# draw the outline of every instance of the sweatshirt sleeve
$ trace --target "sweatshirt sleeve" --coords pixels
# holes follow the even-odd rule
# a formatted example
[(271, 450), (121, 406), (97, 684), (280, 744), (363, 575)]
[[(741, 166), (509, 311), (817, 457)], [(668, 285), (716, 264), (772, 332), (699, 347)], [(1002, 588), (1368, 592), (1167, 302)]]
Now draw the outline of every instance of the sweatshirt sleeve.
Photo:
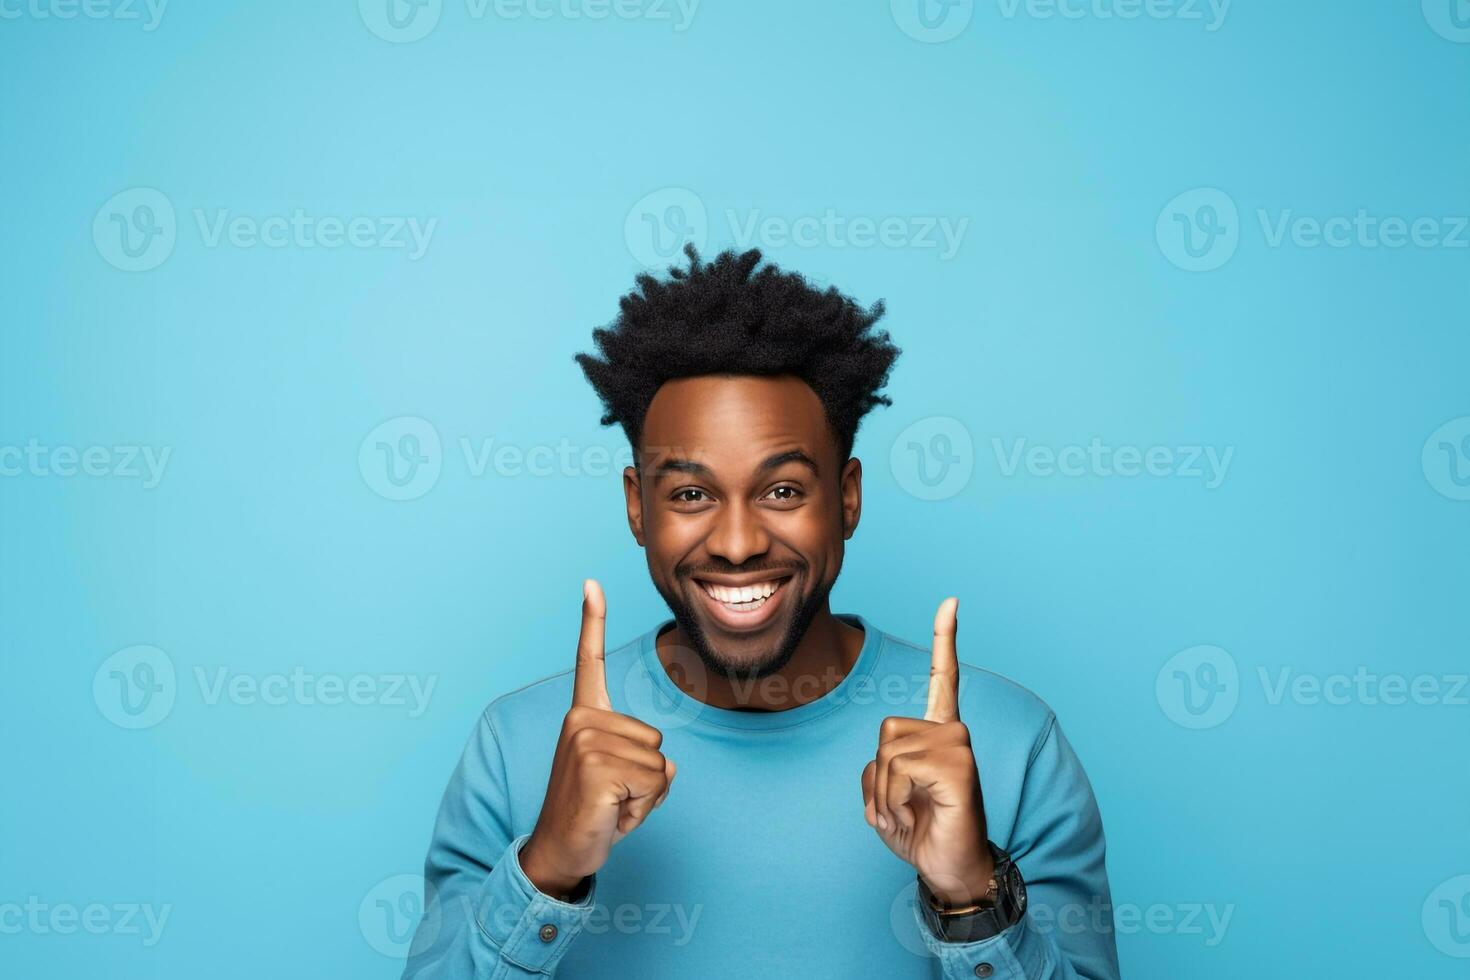
[(1110, 891), (1105, 868), (1105, 843), (1099, 810), (1084, 770), (1052, 716), (1027, 768), (1016, 825), (1010, 841), (1001, 845), (1015, 861), (1025, 882), (1028, 910), (1019, 922), (994, 937), (967, 943), (949, 943), (932, 934), (916, 906), (922, 939), (938, 959), (938, 976), (948, 980), (1119, 980)]
[(512, 837), (508, 791), (500, 742), (487, 708), (470, 737), (442, 798), (425, 864), (424, 912), (412, 940), (402, 980), (492, 980), (554, 976), (560, 959), (585, 926), (595, 901), (596, 875), (581, 900), (572, 904), (538, 892), (519, 865), (518, 854), (530, 833)]

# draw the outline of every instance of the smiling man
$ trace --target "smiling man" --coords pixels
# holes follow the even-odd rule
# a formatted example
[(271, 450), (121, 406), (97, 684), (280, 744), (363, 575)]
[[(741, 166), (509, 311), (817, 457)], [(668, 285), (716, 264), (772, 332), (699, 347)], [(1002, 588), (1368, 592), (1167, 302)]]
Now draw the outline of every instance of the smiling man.
[(1045, 703), (1014, 683), (957, 659), (957, 598), (940, 602), (927, 650), (883, 631), (860, 613), (832, 613), (828, 598), (861, 513), (862, 463), (851, 455), (860, 420), (877, 404), (899, 350), (874, 325), (884, 313), (768, 265), (755, 250), (704, 262), (688, 247), (689, 268), (639, 277), (614, 323), (593, 333), (600, 356), (576, 356), (604, 406), (603, 425), (621, 424), (638, 461), (623, 473), (627, 522), (672, 617), (611, 651), (605, 648), (606, 597), (598, 581), (585, 581), (575, 659), (567, 669), (491, 701), (477, 723), (443, 797), (426, 861), (425, 911), (413, 939), (405, 979), (802, 977), (947, 978), (1117, 978), (1101, 820), (1084, 770)]

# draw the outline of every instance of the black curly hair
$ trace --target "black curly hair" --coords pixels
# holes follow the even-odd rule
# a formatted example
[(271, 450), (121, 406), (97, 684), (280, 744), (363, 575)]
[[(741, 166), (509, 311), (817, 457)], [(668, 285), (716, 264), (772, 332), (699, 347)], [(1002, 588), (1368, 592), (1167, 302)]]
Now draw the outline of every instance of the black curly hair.
[(861, 420), (876, 404), (891, 405), (891, 399), (879, 394), (901, 349), (893, 345), (886, 330), (869, 332), (885, 312), (882, 299), (866, 310), (831, 286), (824, 292), (810, 285), (803, 276), (768, 265), (755, 272), (762, 257), (759, 249), (723, 251), (712, 262), (702, 263), (693, 244), (685, 244), (689, 269), (671, 266), (665, 282), (644, 271), (636, 277), (636, 288), (620, 299), (620, 314), (609, 326), (594, 329), (592, 336), (601, 358), (583, 352), (574, 356), (605, 407), (601, 425), (621, 424), (637, 459), (643, 422), (656, 391), (667, 380), (698, 375), (796, 375), (819, 395), (842, 462), (849, 458)]

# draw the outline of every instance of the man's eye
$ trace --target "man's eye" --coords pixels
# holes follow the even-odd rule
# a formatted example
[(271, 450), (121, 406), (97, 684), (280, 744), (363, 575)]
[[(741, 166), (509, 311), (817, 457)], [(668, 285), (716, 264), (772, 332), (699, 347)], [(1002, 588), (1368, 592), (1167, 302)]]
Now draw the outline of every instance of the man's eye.
[(801, 494), (797, 488), (783, 485), (775, 488), (769, 493), (774, 494), (778, 494), (784, 491), (786, 496), (777, 496), (775, 499), (783, 501), (788, 501), (795, 500)]
[(703, 495), (704, 491), (693, 488), (686, 488), (675, 492), (675, 498), (676, 502), (692, 503), (699, 501), (683, 496), (687, 494), (696, 494)]

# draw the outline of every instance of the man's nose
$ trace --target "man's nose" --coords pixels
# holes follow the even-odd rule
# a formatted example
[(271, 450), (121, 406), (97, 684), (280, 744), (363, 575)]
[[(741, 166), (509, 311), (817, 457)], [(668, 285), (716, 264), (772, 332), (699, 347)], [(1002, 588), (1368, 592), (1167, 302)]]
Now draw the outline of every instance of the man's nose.
[(713, 555), (718, 555), (731, 564), (737, 566), (743, 565), (749, 558), (763, 554), (769, 549), (769, 536), (759, 515), (746, 504), (732, 503), (722, 507), (716, 519), (715, 527), (706, 540), (706, 548)]

